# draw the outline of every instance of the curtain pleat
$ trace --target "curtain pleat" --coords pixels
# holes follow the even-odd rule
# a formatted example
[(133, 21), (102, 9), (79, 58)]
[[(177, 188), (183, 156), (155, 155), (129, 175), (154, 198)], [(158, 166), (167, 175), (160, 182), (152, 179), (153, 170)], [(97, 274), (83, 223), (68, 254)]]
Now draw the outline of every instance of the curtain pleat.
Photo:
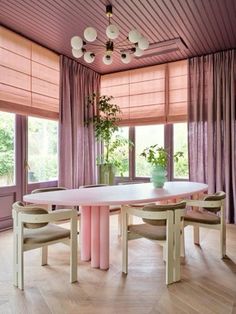
[(189, 60), (189, 89), (188, 93), (189, 97), (188, 107), (189, 117), (188, 127), (189, 131), (189, 164), (190, 180), (208, 183), (209, 188), (209, 192), (223, 190), (227, 193), (226, 204), (226, 220), (231, 223), (236, 223), (236, 112), (235, 88), (236, 82), (236, 72), (235, 50), (230, 50), (201, 57), (196, 57)]
[(59, 138), (60, 153), (59, 162), (59, 184), (68, 188), (77, 188), (81, 185), (92, 184), (96, 182), (96, 154), (97, 156), (96, 143), (94, 137), (93, 125), (86, 126), (85, 123), (88, 117), (92, 117), (95, 111), (93, 108), (87, 106), (87, 97), (94, 93), (98, 94), (100, 90), (100, 75), (97, 73), (64, 56), (60, 56), (60, 63), (61, 74), (60, 81), (60, 103)]

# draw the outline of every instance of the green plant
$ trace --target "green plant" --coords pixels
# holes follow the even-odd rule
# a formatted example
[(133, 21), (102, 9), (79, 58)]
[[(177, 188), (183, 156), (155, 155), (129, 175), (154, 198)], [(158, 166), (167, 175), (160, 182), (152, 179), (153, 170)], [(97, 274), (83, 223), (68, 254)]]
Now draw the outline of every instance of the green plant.
[[(143, 156), (146, 160), (149, 163), (153, 166), (159, 166), (163, 168), (166, 168), (168, 163), (169, 155), (167, 150), (157, 144), (153, 145), (151, 145), (151, 146), (144, 149), (140, 156)], [(173, 155), (173, 158), (176, 163), (177, 162), (180, 160), (178, 159), (184, 156), (183, 152), (179, 151)]]
[(104, 146), (104, 153), (97, 157), (97, 164), (111, 164), (115, 166), (119, 170), (122, 175), (126, 169), (121, 157), (124, 151), (123, 149), (127, 144), (130, 148), (133, 145), (130, 141), (119, 135), (113, 136), (118, 130), (118, 124), (121, 119), (120, 117), (121, 111), (118, 105), (114, 104), (112, 101), (114, 97), (105, 95), (101, 96), (96, 96), (96, 94), (92, 94), (92, 95), (88, 97), (88, 106), (94, 106), (95, 102), (97, 105), (97, 110), (98, 114), (88, 120), (85, 124), (93, 123), (96, 140), (102, 142)]

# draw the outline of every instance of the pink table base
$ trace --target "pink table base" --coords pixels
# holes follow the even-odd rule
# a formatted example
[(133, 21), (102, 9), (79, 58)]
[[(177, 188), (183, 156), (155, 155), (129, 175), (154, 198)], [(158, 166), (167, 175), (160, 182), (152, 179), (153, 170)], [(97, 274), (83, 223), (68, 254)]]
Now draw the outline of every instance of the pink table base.
[(109, 206), (82, 206), (81, 211), (81, 260), (85, 261), (89, 261), (91, 258), (91, 266), (95, 268), (99, 268), (105, 270), (109, 268)]

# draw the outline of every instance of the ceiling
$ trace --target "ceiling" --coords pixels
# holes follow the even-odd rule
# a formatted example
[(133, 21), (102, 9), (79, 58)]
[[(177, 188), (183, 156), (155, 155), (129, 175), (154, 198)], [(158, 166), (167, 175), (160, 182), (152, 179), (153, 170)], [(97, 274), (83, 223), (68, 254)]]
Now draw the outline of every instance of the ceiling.
[[(111, 66), (103, 64), (101, 54), (96, 56), (95, 61), (91, 64), (85, 63), (82, 58), (77, 61), (102, 74), (114, 72), (182, 59), (193, 56), (205, 54), (236, 47), (236, 0), (230, 0), (112, 0), (108, 1), (113, 5), (113, 16), (111, 21), (119, 27), (121, 33), (117, 41), (124, 40), (131, 29), (135, 28), (148, 38), (150, 43), (159, 42), (181, 37), (188, 47), (188, 50), (174, 51), (139, 59), (134, 59), (128, 64), (123, 64), (117, 53)], [(105, 43), (106, 39), (105, 32), (108, 20), (105, 14), (105, 6), (109, 2), (104, 0), (0, 0), (1, 7), (0, 12), (0, 20), (3, 25), (17, 32), (58, 53), (72, 57), (70, 42), (71, 37), (75, 35), (82, 36), (84, 30), (88, 25), (97, 28), (99, 38)]]

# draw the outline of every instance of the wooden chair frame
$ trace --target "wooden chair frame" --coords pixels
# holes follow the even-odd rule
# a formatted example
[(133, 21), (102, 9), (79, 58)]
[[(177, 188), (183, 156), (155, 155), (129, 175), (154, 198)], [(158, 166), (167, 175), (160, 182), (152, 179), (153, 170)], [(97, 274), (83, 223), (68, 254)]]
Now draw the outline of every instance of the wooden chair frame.
[(197, 222), (193, 222), (185, 220), (183, 220), (182, 227), (183, 230), (181, 240), (181, 256), (185, 257), (185, 248), (184, 231), (184, 227), (188, 226), (189, 225), (193, 226), (194, 244), (199, 245), (200, 243), (200, 227), (219, 230), (220, 232), (220, 254), (221, 258), (227, 257), (226, 256), (226, 232), (225, 211), (224, 206), (225, 200), (223, 199), (221, 200), (216, 200), (212, 201), (204, 200), (186, 200), (186, 206), (191, 206), (205, 208), (214, 208), (218, 207), (221, 209), (219, 210), (220, 216), (220, 223), (218, 224), (210, 224)]
[(165, 252), (166, 268), (166, 283), (167, 285), (180, 280), (180, 237), (182, 225), (182, 220), (184, 213), (184, 209), (180, 209), (161, 211), (148, 211), (138, 207), (126, 205), (122, 207), (122, 269), (123, 273), (128, 274), (128, 240), (140, 238), (143, 236), (132, 233), (128, 231), (128, 227), (129, 215), (130, 215), (142, 218), (157, 220), (166, 220), (167, 239), (162, 241), (156, 240), (159, 244), (166, 248)]
[[(14, 252), (13, 258), (14, 264), (14, 285), (23, 291), (24, 287), (24, 252), (30, 250), (42, 247), (42, 265), (47, 265), (48, 250), (48, 246), (55, 243), (62, 242), (70, 246), (70, 282), (72, 283), (77, 281), (77, 214), (76, 210), (72, 209), (62, 209), (55, 212), (51, 212), (47, 214), (30, 214), (26, 212), (23, 212), (13, 208), (13, 226), (14, 236), (13, 240)], [(66, 219), (70, 219), (70, 236), (53, 241), (35, 244), (24, 244), (24, 223), (49, 223), (64, 220)]]

